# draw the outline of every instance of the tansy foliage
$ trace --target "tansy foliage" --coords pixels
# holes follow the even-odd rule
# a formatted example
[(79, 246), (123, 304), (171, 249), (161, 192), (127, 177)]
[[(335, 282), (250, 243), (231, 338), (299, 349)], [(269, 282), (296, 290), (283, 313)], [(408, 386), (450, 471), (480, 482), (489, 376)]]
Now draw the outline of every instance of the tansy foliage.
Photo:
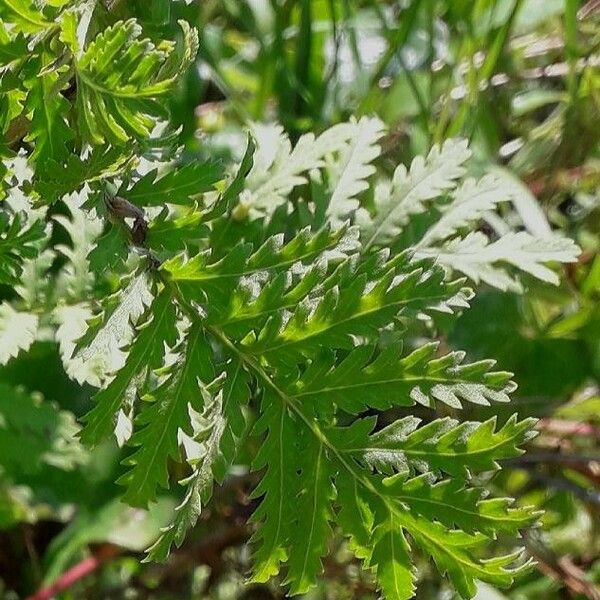
[(24, 222), (23, 215), (4, 210), (0, 215), (0, 283), (16, 283), (22, 271), (22, 264), (25, 259), (32, 258), (38, 254), (36, 244), (44, 237), (45, 226), (42, 220), (29, 223)]
[[(73, 469), (75, 465), (84, 461), (85, 455), (81, 446), (75, 436), (78, 427), (69, 411), (61, 411), (50, 402), (43, 402), (41, 397), (30, 395), (21, 389), (2, 384), (0, 388), (0, 417), (2, 424), (0, 431), (0, 449), (2, 450), (4, 475), (8, 477), (30, 475), (40, 471), (44, 468), (53, 467), (66, 470)], [(27, 452), (12, 452), (13, 447), (27, 444)], [(20, 406), (18, 411), (13, 410), (15, 402)]]
[[(20, 116), (28, 122), (27, 131), (4, 150), (7, 156), (22, 146), (27, 158), (27, 172), (16, 184), (29, 195), (29, 214), (3, 208), (0, 223), (1, 282), (19, 285), (14, 303), (1, 305), (0, 336), (17, 314), (28, 333), (0, 357), (5, 362), (32, 343), (38, 324), (34, 309), (41, 293), (54, 299), (49, 326), (59, 343), (68, 375), (99, 387), (91, 410), (83, 419), (82, 442), (93, 447), (113, 434), (129, 450), (119, 482), (126, 502), (144, 508), (173, 483), (170, 466), (175, 461), (187, 468), (182, 497), (171, 524), (148, 551), (148, 559), (165, 559), (172, 545), (180, 545), (210, 498), (214, 482), (223, 482), (249, 435), (258, 447), (250, 466), (258, 481), (254, 491), (253, 580), (261, 582), (280, 575), (291, 594), (304, 593), (316, 584), (332, 535), (343, 535), (356, 558), (374, 573), (384, 598), (401, 600), (414, 596), (416, 580), (412, 549), (429, 556), (464, 599), (474, 596), (476, 579), (505, 587), (527, 566), (516, 554), (489, 559), (482, 551), (499, 534), (514, 536), (535, 520), (536, 514), (503, 498), (487, 498), (472, 477), (498, 468), (498, 461), (517, 456), (532, 424), (514, 417), (502, 425), (435, 419), (435, 407), (508, 402), (516, 384), (490, 360), (469, 363), (461, 352), (441, 352), (432, 340), (438, 327), (469, 307), (474, 285), (482, 282), (503, 289), (521, 289), (532, 278), (556, 284), (558, 276), (550, 263), (574, 262), (579, 250), (565, 238), (479, 227), (483, 221), (516, 194), (490, 175), (478, 180), (467, 176), (469, 151), (465, 140), (452, 140), (388, 174), (378, 165), (385, 128), (377, 118), (365, 117), (335, 126), (317, 136), (306, 133), (294, 146), (279, 126), (253, 124), (242, 164), (228, 170), (216, 162), (169, 162), (136, 169), (136, 162), (175, 154), (162, 95), (171, 90), (196, 54), (197, 33), (182, 21), (182, 45), (147, 40), (136, 20), (120, 21), (98, 33), (85, 25), (82, 3), (0, 1), (0, 18), (11, 26), (0, 30), (0, 53), (10, 59), (3, 68), (3, 128)], [(34, 212), (64, 201), (72, 215), (53, 220), (67, 231), (71, 245), (53, 246)], [(120, 275), (110, 294), (94, 303), (86, 295), (90, 280), (109, 270)], [(39, 281), (59, 254), (63, 263), (52, 282)], [(422, 424), (406, 413), (417, 404), (432, 417)], [(65, 196), (86, 187), (84, 205)], [(24, 38), (32, 51), (23, 53)]]

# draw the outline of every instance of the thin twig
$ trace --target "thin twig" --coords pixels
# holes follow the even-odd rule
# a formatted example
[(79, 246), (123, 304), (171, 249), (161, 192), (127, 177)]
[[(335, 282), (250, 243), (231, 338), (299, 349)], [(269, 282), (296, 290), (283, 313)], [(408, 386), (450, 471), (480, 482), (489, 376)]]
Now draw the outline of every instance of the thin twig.
[(541, 431), (559, 435), (570, 436), (575, 435), (579, 436), (592, 437), (600, 439), (600, 428), (585, 422), (567, 420), (552, 418), (544, 418), (537, 423), (536, 428)]
[(42, 574), (39, 557), (33, 539), (33, 531), (31, 525), (26, 524), (23, 529), (23, 537), (28, 556), (31, 563), (34, 576), (37, 583), (41, 582)]
[(600, 591), (594, 584), (587, 580), (585, 572), (568, 557), (564, 556), (559, 558), (555, 556), (549, 548), (543, 544), (540, 538), (531, 532), (525, 534), (526, 547), (529, 553), (537, 562), (538, 569), (548, 576), (560, 582), (568, 589), (571, 594), (581, 595), (590, 600), (600, 600)]
[(117, 555), (122, 551), (120, 547), (110, 544), (105, 544), (95, 554), (82, 560), (64, 573), (52, 584), (39, 590), (33, 595), (28, 597), (26, 600), (50, 600), (61, 592), (70, 588), (76, 583), (99, 568), (103, 564)]
[(518, 467), (525, 470), (529, 473), (531, 479), (545, 487), (567, 492), (571, 493), (576, 497), (583, 501), (593, 505), (596, 507), (600, 506), (600, 493), (596, 490), (581, 487), (564, 477), (552, 477), (536, 472), (535, 465), (531, 465), (523, 464)]
[(531, 452), (524, 455), (514, 458), (501, 461), (503, 465), (518, 466), (528, 464), (548, 464), (548, 463), (564, 465), (574, 465), (587, 464), (591, 462), (600, 463), (600, 455), (590, 455), (568, 454), (557, 452)]

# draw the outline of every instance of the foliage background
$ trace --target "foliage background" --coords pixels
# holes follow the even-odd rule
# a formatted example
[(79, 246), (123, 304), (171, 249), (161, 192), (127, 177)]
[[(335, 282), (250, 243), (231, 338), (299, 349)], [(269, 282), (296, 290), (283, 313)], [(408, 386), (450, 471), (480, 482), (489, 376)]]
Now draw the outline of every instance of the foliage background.
[[(240, 159), (245, 143), (244, 122), (278, 120), (294, 140), (307, 131), (320, 131), (353, 115), (378, 114), (389, 127), (382, 166), (406, 162), (449, 136), (469, 137), (481, 173), (492, 165), (513, 185), (524, 185), (531, 193), (519, 208), (520, 217), (534, 230), (553, 225), (577, 241), (584, 251), (576, 267), (567, 269), (560, 289), (532, 283), (525, 295), (487, 290), (445, 335), (444, 345), (467, 349), (472, 359), (496, 355), (502, 368), (513, 371), (520, 390), (501, 420), (507, 418), (516, 402), (520, 416), (541, 417), (539, 435), (523, 459), (517, 459), (490, 485), (546, 510), (541, 529), (526, 533), (527, 550), (538, 559), (538, 568), (505, 592), (480, 587), (480, 599), (600, 597), (599, 507), (600, 365), (600, 165), (598, 156), (600, 97), (598, 5), (574, 0), (422, 1), (395, 2), (328, 0), (154, 2), (116, 0), (104, 8), (106, 24), (135, 15), (150, 35), (175, 40), (180, 17), (197, 26), (201, 36), (199, 57), (169, 101), (185, 147), (181, 162), (202, 158)], [(68, 448), (75, 417), (88, 411), (92, 387), (74, 383), (63, 371), (59, 347), (52, 341), (38, 341), (0, 370), (0, 417), (8, 418), (9, 390), (19, 385), (23, 422), (42, 405), (54, 427), (26, 432), (45, 457), (44, 464), (28, 464), (25, 450), (19, 463), (2, 466), (12, 474), (10, 487), (0, 484), (0, 497), (8, 498), (0, 512), (0, 587), (5, 598), (22, 598), (90, 553), (111, 558), (64, 598), (277, 598), (281, 592), (276, 587), (242, 585), (248, 563), (246, 518), (251, 511), (248, 498), (249, 483), (242, 472), (219, 492), (188, 541), (167, 566), (139, 564), (139, 558), (157, 525), (166, 521), (176, 501), (166, 496), (149, 515), (120, 505), (113, 482), (120, 471), (118, 447), (107, 445), (87, 457), (79, 447)], [(374, 598), (373, 584), (361, 576), (340, 545), (335, 561), (326, 563), (326, 578), (311, 598)], [(54, 235), (68, 244), (70, 236), (86, 234), (84, 224), (72, 222), (67, 204), (56, 209)], [(453, 597), (423, 562), (418, 598)], [(83, 273), (64, 275), (64, 285), (78, 295)], [(467, 417), (480, 420), (491, 417), (491, 409), (471, 409)], [(4, 443), (20, 443), (0, 437), (0, 454)]]

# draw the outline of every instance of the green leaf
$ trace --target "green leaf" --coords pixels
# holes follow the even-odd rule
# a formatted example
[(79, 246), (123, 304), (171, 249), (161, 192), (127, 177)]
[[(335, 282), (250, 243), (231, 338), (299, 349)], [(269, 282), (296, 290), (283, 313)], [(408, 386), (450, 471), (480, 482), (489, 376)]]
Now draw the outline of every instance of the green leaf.
[(123, 497), (130, 505), (146, 507), (149, 501), (156, 501), (156, 489), (160, 486), (164, 488), (168, 487), (168, 477), (167, 464), (169, 458), (179, 459), (179, 447), (178, 432), (189, 428), (190, 419), (188, 412), (190, 408), (197, 412), (201, 412), (205, 406), (198, 381), (209, 383), (215, 377), (212, 368), (212, 352), (200, 324), (195, 323), (186, 336), (185, 349), (180, 348), (178, 353), (182, 355), (168, 379), (152, 393), (153, 400), (147, 399), (136, 420), (136, 430), (129, 443), (138, 448), (124, 463), (132, 467), (117, 482), (128, 487)]
[[(184, 24), (184, 45), (146, 40), (134, 20), (110, 25), (83, 49), (78, 46), (76, 14), (53, 2), (47, 13), (58, 16), (57, 35), (39, 42), (27, 66), (30, 101), (39, 108), (48, 97), (49, 115), (26, 113), (40, 119), (33, 144), (45, 150), (34, 158), (38, 173), (21, 188), (48, 203), (62, 199), (72, 215), (52, 210), (51, 219), (63, 227), (71, 241), (48, 248), (10, 209), (23, 200), (12, 193), (0, 227), (0, 274), (25, 278), (16, 291), (33, 313), (0, 304), (16, 327), (0, 343), (10, 357), (34, 339), (27, 329), (42, 294), (52, 294), (53, 308), (44, 329), (54, 330), (68, 375), (100, 387), (80, 438), (88, 444), (99, 444), (116, 430), (118, 444), (124, 447), (123, 499), (145, 509), (179, 478), (183, 495), (168, 525), (148, 551), (147, 560), (166, 560), (172, 546), (180, 546), (211, 498), (214, 486), (238, 471), (238, 460), (253, 470), (253, 581), (264, 582), (277, 575), (293, 594), (308, 594), (320, 577), (334, 524), (387, 598), (407, 599), (415, 595), (416, 565), (413, 548), (432, 559), (462, 597), (474, 595), (477, 580), (506, 587), (525, 566), (510, 567), (516, 555), (485, 558), (491, 540), (514, 538), (535, 520), (536, 512), (484, 494), (474, 477), (497, 469), (500, 461), (518, 456), (531, 435), (531, 420), (475, 423), (442, 418), (423, 424), (404, 408), (444, 403), (452, 412), (466, 402), (483, 406), (508, 400), (516, 385), (488, 359), (465, 364), (463, 351), (439, 351), (432, 339), (443, 337), (451, 318), (468, 307), (473, 292), (448, 274), (455, 270), (484, 281), (513, 277), (507, 269), (516, 268), (548, 281), (555, 277), (545, 262), (565, 262), (577, 256), (575, 245), (549, 237), (532, 239), (528, 233), (512, 233), (510, 219), (501, 219), (499, 204), (512, 197), (493, 177), (462, 181), (469, 152), (464, 141), (451, 140), (407, 168), (397, 167), (392, 183), (378, 182), (373, 196), (367, 192), (380, 153), (381, 121), (368, 117), (334, 126), (318, 136), (303, 134), (295, 146), (278, 126), (253, 125), (259, 143), (249, 140), (243, 162), (227, 184), (220, 166), (209, 162), (137, 164), (176, 156), (177, 131), (148, 140), (168, 116), (163, 99), (193, 58), (195, 34)], [(111, 180), (121, 183), (120, 196), (145, 208), (146, 237), (129, 257), (126, 221), (116, 221), (100, 240), (101, 223), (93, 220), (66, 194), (89, 187), (88, 208), (99, 210), (99, 191), (117, 188)], [(77, 106), (56, 108), (72, 69), (76, 80)], [(66, 140), (59, 130), (77, 117), (81, 135)], [(17, 96), (1, 107), (8, 120), (19, 114)], [(503, 234), (496, 241), (478, 228), (483, 219)], [(6, 69), (6, 86), (19, 85), (17, 70)], [(39, 262), (22, 270), (24, 253)], [(33, 276), (50, 280), (39, 288), (31, 283)], [(102, 290), (115, 292), (95, 305)], [(335, 228), (346, 219), (359, 225)], [(85, 145), (71, 154), (71, 144)]]
[(375, 420), (371, 418), (359, 419), (347, 428), (334, 428), (328, 434), (340, 450), (383, 474), (413, 470), (421, 472), (445, 473), (459, 480), (466, 480), (474, 474), (500, 469), (498, 461), (519, 456), (524, 452), (518, 447), (534, 437), (533, 419), (525, 419), (519, 422), (514, 414), (504, 425), (496, 430), (496, 419), (492, 418), (482, 423), (465, 421), (461, 423), (449, 418), (437, 419), (419, 427), (420, 420), (414, 417), (407, 417), (397, 420), (379, 431), (375, 431)]
[[(211, 261), (211, 251), (201, 252), (188, 261), (183, 254), (165, 262), (161, 267), (189, 301), (205, 303), (209, 299), (209, 317), (220, 323), (239, 321), (257, 316), (257, 312), (264, 314), (280, 307), (282, 298), (263, 297), (248, 298), (252, 291), (248, 284), (259, 283), (266, 273), (276, 278), (279, 273), (287, 281), (287, 271), (295, 265), (317, 262), (321, 278), (323, 273), (318, 257), (334, 264), (356, 250), (356, 232), (347, 232), (343, 229), (332, 233), (327, 227), (313, 234), (307, 227), (286, 243), (280, 235), (270, 237), (254, 252), (251, 244), (240, 242), (220, 260)], [(305, 272), (305, 280), (302, 288), (303, 294), (309, 293), (308, 276)], [(301, 290), (288, 291), (296, 303)], [(265, 302), (277, 302), (276, 306), (267, 309)], [(314, 280), (311, 285), (315, 285), (320, 281)], [(290, 283), (295, 279), (289, 278)]]
[[(77, 56), (80, 52), (79, 42), (77, 34), (78, 24), (77, 14), (76, 10), (65, 10), (60, 16), (59, 22), (60, 24), (60, 32), (59, 37), (62, 42), (64, 42), (74, 55)], [(62, 0), (58, 0), (59, 4), (64, 2)], [(67, 0), (64, 3), (71, 1)]]
[[(24, 102), (26, 98), (26, 92), (23, 88), (22, 83), (16, 72), (11, 71), (9, 63), (6, 68), (0, 73), (0, 130), (4, 135), (3, 141), (0, 145), (0, 156), (3, 160), (0, 163), (0, 175), (2, 175), (0, 182), (0, 199), (5, 198), (12, 183), (11, 179), (12, 171), (11, 164), (5, 159), (12, 155), (9, 144), (15, 140), (8, 139), (17, 131), (11, 131), (11, 127), (15, 127), (18, 123), (23, 121)], [(0, 28), (0, 40), (2, 39), (1, 32), (3, 31)]]
[(416, 403), (433, 407), (436, 400), (455, 408), (461, 408), (461, 401), (487, 406), (492, 402), (509, 402), (508, 394), (516, 389), (516, 385), (510, 381), (511, 373), (489, 371), (495, 361), (482, 361), (462, 365), (464, 353), (456, 352), (436, 358), (437, 343), (430, 343), (401, 358), (398, 347), (390, 346), (374, 356), (371, 346), (358, 347), (338, 364), (333, 364), (327, 367), (322, 360), (319, 365), (307, 370), (301, 378), (287, 389), (289, 394), (305, 403), (310, 402), (323, 407), (334, 404), (351, 413), (357, 413), (373, 407), (382, 410), (397, 406), (410, 406)]
[(87, 183), (88, 185), (108, 177), (116, 175), (127, 168), (132, 159), (132, 155), (121, 148), (102, 148), (96, 147), (91, 150), (87, 157), (83, 159), (72, 153), (67, 156), (66, 161), (58, 162), (50, 157), (46, 162), (46, 171), (43, 178), (37, 178), (33, 183), (33, 188), (40, 198), (39, 203), (44, 205), (53, 203), (67, 194), (80, 190)]
[(148, 370), (162, 366), (165, 342), (173, 347), (177, 338), (175, 305), (168, 290), (163, 290), (156, 298), (148, 311), (144, 324), (138, 327), (138, 333), (129, 349), (125, 365), (116, 374), (111, 382), (94, 396), (96, 406), (84, 417), (85, 425), (81, 435), (82, 442), (89, 445), (97, 444), (109, 435), (114, 426), (113, 420), (118, 410), (125, 402), (127, 398), (133, 398), (143, 390)]
[(94, 278), (90, 271), (90, 264), (88, 260), (88, 256), (102, 230), (102, 222), (98, 219), (92, 219), (89, 214), (80, 207), (78, 198), (69, 197), (64, 199), (64, 203), (69, 213), (69, 218), (65, 215), (54, 215), (53, 220), (60, 225), (69, 235), (70, 243), (56, 245), (55, 249), (68, 260), (62, 267), (58, 277), (58, 284), (64, 297), (72, 301), (87, 299), (88, 295), (94, 284)]
[(435, 199), (446, 191), (455, 187), (457, 179), (465, 173), (463, 165), (470, 156), (466, 140), (452, 139), (445, 141), (441, 147), (434, 146), (426, 158), (418, 157), (413, 160), (409, 170), (402, 164), (395, 170), (391, 186), (376, 199), (375, 214), (371, 217), (363, 213), (361, 220), (362, 238), (366, 249), (375, 246), (382, 246), (392, 241), (409, 221), (411, 215), (422, 213), (426, 210), (425, 201)]
[(253, 493), (254, 498), (263, 498), (252, 516), (252, 521), (260, 525), (252, 539), (254, 547), (254, 566), (252, 579), (257, 582), (264, 582), (279, 573), (280, 564), (288, 560), (288, 546), (295, 516), (290, 507), (295, 506), (296, 496), (299, 491), (296, 470), (299, 458), (296, 442), (298, 438), (298, 424), (286, 407), (274, 394), (266, 394), (263, 400), (263, 409), (261, 417), (256, 425), (256, 433), (266, 431), (267, 435), (252, 465), (254, 470), (265, 469), (265, 473)]
[(233, 208), (243, 190), (246, 179), (253, 166), (254, 158), (254, 154), (256, 150), (256, 146), (252, 137), (248, 134), (246, 150), (235, 176), (231, 181), (216, 204), (215, 211), (218, 214)]
[(193, 206), (183, 211), (175, 210), (172, 214), (166, 206), (157, 217), (153, 219), (147, 232), (145, 242), (146, 246), (159, 252), (179, 252), (200, 247), (209, 236), (209, 229), (205, 221), (205, 214)]
[(277, 208), (288, 201), (286, 196), (297, 186), (307, 182), (307, 172), (325, 167), (325, 156), (344, 150), (360, 125), (353, 123), (344, 123), (333, 126), (317, 137), (310, 133), (301, 136), (293, 149), (290, 140), (281, 127), (276, 125), (255, 125), (252, 132), (257, 142), (257, 148), (254, 158), (254, 163), (247, 180), (243, 203), (247, 209), (251, 209), (260, 215), (272, 215)]
[(381, 149), (377, 142), (384, 134), (384, 125), (379, 119), (365, 117), (356, 123), (354, 133), (346, 148), (342, 150), (336, 162), (330, 169), (330, 176), (334, 183), (331, 184), (332, 189), (326, 213), (331, 223), (338, 225), (343, 222), (352, 215), (359, 205), (358, 195), (369, 187), (368, 178), (375, 173), (376, 169), (371, 163), (380, 155)]
[(153, 100), (169, 91), (187, 68), (195, 56), (198, 43), (197, 31), (184, 22), (180, 22), (184, 33), (183, 61), (168, 61), (174, 54), (174, 44), (166, 41), (156, 45), (146, 38), (141, 38), (142, 30), (135, 19), (117, 22), (98, 35), (87, 47), (81, 56), (76, 59), (75, 66), (77, 78), (77, 106), (79, 126), (82, 134), (91, 144), (102, 144), (105, 140), (115, 145), (126, 145), (131, 138), (142, 139), (149, 137), (164, 110)]
[(377, 582), (385, 598), (397, 600), (406, 600), (414, 596), (415, 588), (415, 571), (409, 555), (410, 549), (402, 529), (393, 512), (389, 512), (387, 518), (379, 524), (374, 534), (374, 544), (369, 564), (376, 569)]
[(380, 329), (402, 315), (415, 315), (437, 309), (439, 304), (454, 297), (461, 289), (461, 282), (445, 283), (442, 270), (434, 268), (427, 271), (406, 263), (405, 257), (400, 256), (381, 267), (379, 275), (374, 281), (370, 279), (368, 271), (362, 272), (360, 264), (356, 269), (352, 268), (347, 272), (341, 271), (339, 283), (333, 275), (330, 289), (324, 289), (321, 296), (298, 303), (289, 319), (283, 310), (273, 314), (255, 338), (249, 338), (244, 341), (247, 351), (280, 361), (293, 361), (298, 354), (312, 356), (328, 348), (353, 348), (353, 336), (363, 336), (370, 340), (379, 333)]
[(227, 469), (237, 452), (237, 445), (245, 427), (240, 411), (247, 402), (249, 393), (245, 374), (239, 362), (227, 366), (227, 376), (221, 390), (216, 395), (210, 387), (203, 387), (203, 394), (212, 396), (205, 409), (206, 426), (194, 435), (193, 441), (200, 449), (198, 456), (188, 457), (188, 461), (193, 467), (192, 475), (179, 482), (186, 486), (186, 492), (181, 504), (176, 508), (174, 520), (162, 533), (158, 540), (147, 551), (146, 561), (165, 561), (173, 544), (178, 547), (184, 542), (186, 531), (195, 525), (203, 506), (209, 501), (212, 493), (213, 480), (222, 481)]
[(0, 283), (11, 284), (16, 284), (23, 268), (24, 260), (34, 258), (38, 255), (40, 242), (44, 239), (46, 226), (42, 218), (29, 223), (24, 223), (25, 217), (17, 213), (10, 218), (7, 212), (3, 211), (0, 214)]
[(423, 517), (415, 516), (407, 511), (394, 512), (400, 523), (410, 534), (416, 544), (432, 557), (439, 571), (447, 576), (461, 597), (467, 599), (473, 597), (476, 591), (476, 579), (501, 587), (509, 587), (517, 574), (527, 569), (529, 565), (526, 563), (518, 567), (509, 568), (510, 564), (514, 563), (520, 553), (516, 553), (482, 561), (473, 558), (472, 552), (488, 543), (488, 538), (480, 534), (469, 534), (459, 530), (451, 530), (437, 522), (431, 521)]
[(98, 239), (96, 244), (88, 256), (90, 268), (96, 273), (102, 273), (109, 269), (113, 271), (119, 263), (127, 258), (129, 251), (129, 234), (125, 226), (122, 223), (117, 222), (110, 223), (108, 231)]
[(27, 40), (21, 33), (13, 37), (9, 36), (3, 23), (0, 22), (0, 64), (6, 66), (13, 62), (21, 61), (27, 56)]
[(572, 240), (557, 235), (548, 237), (535, 237), (526, 232), (507, 233), (497, 240), (490, 242), (486, 235), (480, 232), (471, 232), (464, 238), (453, 238), (440, 247), (420, 247), (414, 255), (418, 258), (435, 258), (437, 262), (449, 269), (461, 272), (477, 283), (481, 281), (502, 290), (521, 291), (520, 283), (497, 263), (508, 264), (542, 281), (555, 285), (559, 283), (559, 276), (543, 263), (550, 262), (571, 263), (576, 261), (581, 251)]
[(374, 512), (370, 497), (359, 480), (349, 470), (343, 469), (338, 472), (335, 482), (339, 507), (337, 522), (349, 540), (350, 548), (357, 558), (362, 559), (367, 567), (371, 564), (371, 557), (373, 550), (371, 541), (374, 524)]
[(225, 367), (226, 378), (224, 382), (220, 409), (223, 422), (223, 427), (218, 440), (219, 455), (215, 458), (212, 467), (216, 481), (220, 483), (224, 480), (229, 468), (237, 456), (242, 439), (246, 432), (248, 424), (245, 412), (250, 398), (249, 377), (240, 361), (233, 361)]
[(193, 198), (212, 189), (214, 185), (223, 177), (223, 169), (219, 163), (207, 162), (191, 162), (178, 168), (170, 170), (159, 177), (157, 169), (152, 170), (135, 182), (131, 188), (119, 190), (119, 194), (138, 206), (162, 206), (166, 203), (177, 204), (189, 204)]
[(125, 362), (122, 348), (131, 341), (134, 336), (133, 327), (151, 303), (153, 298), (150, 292), (147, 274), (143, 273), (130, 278), (123, 278), (122, 288), (114, 294), (102, 299), (100, 312), (92, 316), (89, 310), (84, 312), (89, 319), (82, 332), (69, 338), (73, 347), (66, 363), (67, 372), (72, 372), (76, 380), (80, 382), (86, 381), (97, 387), (101, 387), (107, 376), (120, 368)]
[(453, 192), (451, 201), (446, 205), (440, 206), (441, 216), (425, 233), (418, 242), (417, 247), (427, 246), (445, 239), (451, 236), (470, 223), (479, 220), (489, 211), (493, 211), (500, 202), (510, 200), (511, 196), (510, 191), (504, 182), (492, 175), (487, 175), (478, 181), (470, 178), (466, 180)]
[(14, 25), (17, 30), (21, 32), (31, 34), (38, 33), (43, 30), (52, 26), (52, 22), (48, 21), (32, 0), (0, 0), (0, 20)]
[(334, 520), (332, 505), (334, 494), (332, 479), (334, 473), (331, 462), (327, 459), (325, 446), (322, 440), (317, 440), (311, 431), (304, 426), (300, 434), (299, 447), (303, 449), (299, 463), (299, 476), (303, 480), (297, 501), (296, 515), (290, 538), (289, 566), (286, 580), (292, 594), (305, 593), (315, 585), (317, 577), (322, 570), (321, 557), (327, 553), (327, 543), (331, 535), (330, 522)]
[(505, 498), (483, 499), (483, 490), (475, 488), (466, 488), (461, 480), (445, 480), (431, 485), (429, 473), (407, 480), (405, 472), (383, 480), (388, 492), (396, 500), (406, 505), (412, 514), (419, 515), (431, 521), (437, 521), (450, 529), (458, 528), (469, 533), (481, 532), (493, 538), (501, 532), (517, 535), (519, 530), (531, 524), (532, 518), (535, 514), (532, 507), (510, 507), (511, 501)]
[(51, 172), (51, 165), (63, 165), (67, 160), (69, 155), (68, 144), (73, 139), (74, 135), (67, 122), (68, 115), (71, 107), (69, 103), (61, 93), (61, 75), (54, 71), (47, 72), (40, 74), (41, 70), (52, 62), (53, 56), (48, 52), (44, 50), (40, 55), (27, 63), (25, 85), (28, 91), (25, 106), (26, 112), (29, 116), (31, 124), (25, 140), (34, 143), (34, 148), (29, 159), (36, 163), (36, 175), (40, 178), (45, 178), (46, 174)]

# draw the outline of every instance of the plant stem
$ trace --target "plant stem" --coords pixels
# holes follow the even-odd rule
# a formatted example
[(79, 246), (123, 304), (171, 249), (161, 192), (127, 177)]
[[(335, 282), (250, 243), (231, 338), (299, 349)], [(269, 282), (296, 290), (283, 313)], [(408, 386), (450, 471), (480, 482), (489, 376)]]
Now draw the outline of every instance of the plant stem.
[(76, 583), (88, 575), (94, 572), (106, 562), (120, 553), (121, 549), (117, 546), (110, 544), (106, 544), (99, 549), (97, 553), (84, 559), (65, 572), (52, 584), (39, 590), (34, 594), (25, 599), (28, 600), (50, 600), (61, 592), (70, 588)]

